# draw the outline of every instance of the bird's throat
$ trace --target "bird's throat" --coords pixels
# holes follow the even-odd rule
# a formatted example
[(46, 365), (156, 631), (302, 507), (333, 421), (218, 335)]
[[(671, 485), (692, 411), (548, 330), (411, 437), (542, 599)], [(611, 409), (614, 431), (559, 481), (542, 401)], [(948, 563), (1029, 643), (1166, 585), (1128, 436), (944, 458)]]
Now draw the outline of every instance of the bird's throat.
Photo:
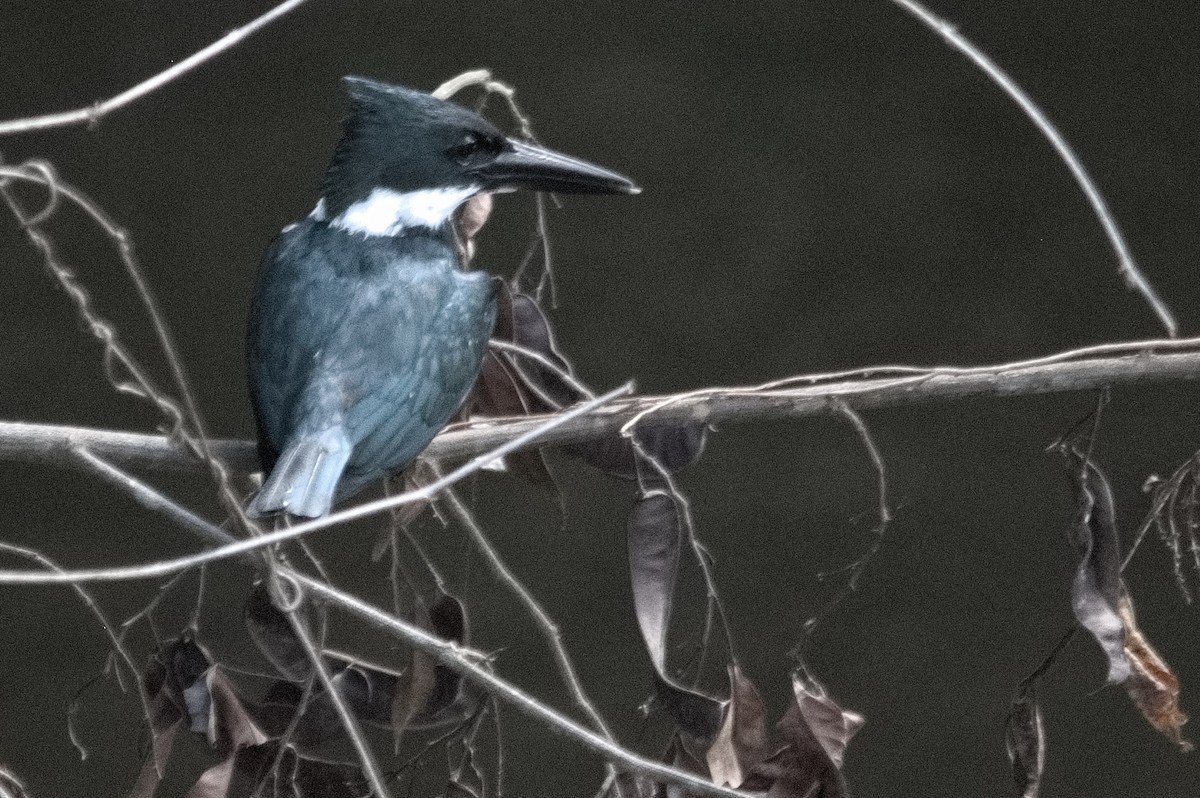
[(398, 236), (408, 229), (416, 227), (437, 229), (449, 221), (458, 207), (467, 199), (480, 191), (479, 185), (422, 189), (406, 192), (376, 186), (365, 198), (352, 203), (336, 216), (329, 218), (324, 198), (309, 216), (319, 221), (326, 221), (333, 227), (368, 236)]

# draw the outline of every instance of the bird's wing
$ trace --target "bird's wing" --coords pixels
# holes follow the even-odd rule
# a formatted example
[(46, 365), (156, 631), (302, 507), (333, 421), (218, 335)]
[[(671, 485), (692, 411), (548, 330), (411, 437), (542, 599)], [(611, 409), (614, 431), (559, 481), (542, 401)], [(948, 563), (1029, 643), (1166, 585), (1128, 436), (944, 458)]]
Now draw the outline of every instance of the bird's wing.
[[(461, 273), (447, 260), (394, 264), (371, 277), (340, 272), (321, 249), (306, 249), (304, 268), (295, 270), (295, 245), (285, 232), (267, 254), (252, 309), (248, 353), (252, 394), (264, 449), (297, 466), (292, 474), (278, 479), (291, 482), (293, 493), (303, 485), (317, 484), (333, 500), (328, 479), (315, 479), (315, 464), (328, 465), (342, 456), (329, 450), (330, 435), (351, 445), (337, 494), (342, 499), (403, 466), (420, 452), (460, 406), (478, 373), (494, 321), (493, 289), (486, 275)], [(273, 469), (268, 485), (277, 480)], [(265, 469), (275, 464), (264, 459)]]
[(477, 378), (494, 321), (491, 281), (484, 275), (445, 271), (419, 279), (420, 286), (398, 282), (392, 285), (372, 310), (380, 320), (372, 340), (387, 345), (372, 349), (359, 365), (343, 371), (346, 386), (353, 386), (357, 394), (346, 408), (346, 423), (356, 447), (339, 494), (349, 495), (366, 483), (390, 474), (414, 458), (458, 410)]

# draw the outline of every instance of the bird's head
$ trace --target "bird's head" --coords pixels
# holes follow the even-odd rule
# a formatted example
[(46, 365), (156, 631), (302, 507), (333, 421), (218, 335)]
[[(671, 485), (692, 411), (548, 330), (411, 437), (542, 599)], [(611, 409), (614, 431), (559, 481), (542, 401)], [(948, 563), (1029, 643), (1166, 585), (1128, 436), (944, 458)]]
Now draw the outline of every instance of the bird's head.
[(478, 193), (528, 189), (569, 193), (638, 193), (638, 187), (627, 178), (602, 167), (526, 142), (508, 137), (480, 115), (458, 105), (415, 90), (358, 77), (346, 77), (350, 105), (343, 132), (323, 184), (319, 215), (362, 233), (386, 235), (408, 226), (437, 227), (445, 223), (464, 200)]

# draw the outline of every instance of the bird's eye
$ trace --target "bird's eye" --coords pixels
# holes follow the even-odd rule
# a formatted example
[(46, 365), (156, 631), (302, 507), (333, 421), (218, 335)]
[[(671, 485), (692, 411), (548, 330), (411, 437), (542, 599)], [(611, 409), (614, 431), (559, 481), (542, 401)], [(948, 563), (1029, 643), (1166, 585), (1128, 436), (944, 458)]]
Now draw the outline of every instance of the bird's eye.
[(447, 152), (452, 158), (462, 164), (466, 164), (479, 159), (480, 156), (495, 155), (500, 151), (502, 144), (497, 138), (479, 132), (473, 131), (465, 134), (458, 143), (449, 148)]

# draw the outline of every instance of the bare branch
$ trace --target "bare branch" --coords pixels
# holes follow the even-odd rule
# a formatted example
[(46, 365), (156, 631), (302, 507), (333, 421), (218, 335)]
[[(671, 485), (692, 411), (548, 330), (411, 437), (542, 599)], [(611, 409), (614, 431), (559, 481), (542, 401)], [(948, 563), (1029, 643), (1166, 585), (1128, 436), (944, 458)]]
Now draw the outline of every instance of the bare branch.
[(575, 667), (563, 643), (560, 629), (541, 604), (513, 573), (490, 542), (468, 508), (452, 489), (446, 489), (440, 498), (474, 542), (495, 575), (519, 600), (534, 620), (554, 658), (561, 678), (568, 689), (576, 705), (585, 715), (595, 730), (610, 740), (614, 740), (613, 734), (586, 693)]
[[(312, 667), (313, 671), (333, 706), (356, 753), (375, 798), (391, 798), (383, 775), (354, 714), (341, 691), (335, 683), (323, 656), (323, 652), (313, 637), (303, 616), (299, 610), (302, 597), (298, 584), (292, 582), (290, 574), (281, 573), (277, 582), (272, 585), (272, 599), (286, 616), (296, 638), (300, 643)], [(292, 594), (285, 597), (282, 588), (286, 581)]]
[(892, 0), (894, 2), (944, 38), (949, 44), (967, 56), (995, 83), (1011, 97), (1048, 140), (1068, 167), (1093, 209), (1118, 258), (1118, 270), (1129, 286), (1140, 293), (1164, 326), (1169, 336), (1174, 337), (1178, 334), (1178, 325), (1172, 313), (1139, 269), (1119, 228), (1101, 193), (1092, 180), (1081, 161), (1054, 125), (1028, 94), (993, 61), (957, 31), (952, 24), (937, 16), (914, 0)]
[(234, 46), (305, 2), (305, 0), (286, 0), (246, 25), (233, 30), (208, 46), (163, 71), (115, 96), (87, 107), (74, 110), (12, 120), (0, 121), (0, 135), (10, 135), (80, 124), (94, 125), (110, 113), (134, 102), (166, 85)]
[[(134, 254), (132, 237), (111, 218), (104, 209), (78, 189), (59, 180), (50, 164), (38, 161), (31, 161), (14, 168), (0, 165), (0, 195), (23, 228), (31, 244), (41, 252), (46, 267), (73, 302), (77, 313), (84, 325), (103, 345), (102, 365), (106, 376), (116, 391), (132, 393), (151, 402), (166, 420), (171, 435), (183, 441), (191, 452), (208, 466), (220, 498), (228, 513), (246, 530), (252, 527), (230, 482), (228, 471), (208, 450), (208, 436), (172, 337)], [(148, 315), (183, 402), (183, 406), (157, 388), (139, 359), (121, 343), (112, 324), (96, 312), (88, 292), (74, 270), (57, 256), (52, 238), (39, 226), (51, 217), (63, 196), (91, 218), (110, 239)], [(27, 214), (8, 186), (11, 179), (44, 185), (49, 195), (44, 207), (35, 214)], [(115, 367), (118, 363), (127, 371), (129, 379), (121, 377)]]
[(234, 542), (236, 538), (178, 504), (170, 500), (86, 449), (82, 448), (76, 450), (77, 458), (90, 468), (91, 472), (130, 495), (144, 507), (149, 510), (171, 514), (186, 530), (215, 545), (221, 545)]
[[(274, 570), (284, 580), (393, 634), (429, 654), (500, 699), (553, 728), (574, 738), (619, 769), (688, 788), (697, 793), (728, 798), (744, 798), (744, 794), (724, 788), (656, 762), (644, 759), (602, 736), (583, 727), (477, 664), (482, 655), (450, 642), (441, 640), (414, 625), (397, 618), (331, 586), (277, 562)], [(152, 488), (126, 475), (126, 479), (113, 481), (115, 486), (135, 495), (154, 495), (156, 499), (147, 503), (150, 507), (178, 520), (186, 528), (191, 528), (190, 513)], [(214, 537), (220, 530), (215, 527), (200, 534), (205, 540)], [(338, 696), (338, 691), (326, 684), (331, 697)], [(296, 628), (298, 634), (306, 635), (308, 630)], [(316, 647), (309, 637), (306, 643)], [(301, 619), (293, 619), (302, 626)]]
[(356, 519), (384, 512), (402, 505), (429, 501), (441, 491), (508, 454), (531, 443), (541, 435), (570, 420), (594, 410), (618, 396), (628, 394), (631, 386), (626, 385), (554, 416), (545, 417), (542, 423), (506, 443), (475, 458), (446, 475), (418, 488), (393, 496), (355, 506), (321, 518), (317, 518), (195, 554), (170, 560), (161, 560), (132, 566), (84, 569), (54, 573), (0, 570), (0, 584), (71, 584), (90, 581), (117, 581), (153, 578), (178, 572), (207, 562), (237, 557)]
[[(838, 409), (854, 428), (869, 458), (876, 477), (877, 511), (877, 522), (872, 531), (873, 539), (867, 550), (853, 562), (837, 570), (850, 574), (846, 582), (828, 603), (813, 616), (804, 621), (802, 639), (792, 650), (792, 655), (799, 658), (820, 625), (841, 603), (852, 592), (856, 591), (863, 572), (882, 546), (893, 517), (888, 500), (888, 486), (887, 469), (881, 453), (869, 429), (861, 416), (843, 402)], [(822, 578), (828, 574), (820, 574), (817, 578)]]
[[(97, 621), (99, 626), (110, 642), (118, 682), (124, 683), (120, 668), (122, 664), (127, 669), (141, 706), (143, 716), (151, 735), (151, 744), (157, 747), (159, 743), (158, 737), (153, 728), (153, 711), (150, 704), (150, 700), (140, 679), (141, 670), (123, 641), (124, 633), (119, 634), (115, 631), (118, 627), (112, 623), (89, 590), (80, 584), (73, 584), (72, 588)], [(53, 572), (61, 573), (65, 570), (52, 559), (38, 551), (0, 541), (0, 553), (21, 557), (32, 561)], [(0, 768), (0, 789), (3, 786), (3, 770)], [(82, 751), (80, 743), (72, 737), (74, 744)], [(0, 798), (5, 794), (0, 790)]]
[(28, 798), (30, 794), (26, 786), (15, 773), (0, 765), (0, 798)]
[[(610, 402), (604, 410), (575, 417), (507, 452), (523, 448), (575, 444), (617, 434), (634, 417), (652, 415), (657, 422), (694, 423), (746, 422), (762, 418), (803, 417), (840, 413), (839, 400), (857, 411), (986, 396), (1014, 396), (1092, 390), (1105, 385), (1191, 380), (1200, 377), (1200, 339), (1129, 341), (1075, 350), (1033, 360), (971, 368), (922, 368), (907, 366), (882, 366), (828, 375), (802, 375), (758, 386), (706, 389), (667, 397), (645, 396)], [(82, 447), (116, 467), (167, 473), (199, 472), (207, 466), (177, 448), (166, 436), (65, 426), (0, 421), (0, 461), (74, 468), (80, 465), (74, 449)], [(477, 420), (451, 426), (430, 444), (423, 456), (435, 460), (459, 460), (486, 452), (534, 430), (554, 416), (533, 416), (518, 418)], [(213, 455), (233, 469), (247, 473), (258, 469), (252, 441), (223, 439), (209, 442)], [(1103, 355), (1122, 352), (1137, 353), (1112, 358)]]
[(478, 664), (462, 656), (462, 648), (453, 643), (441, 640), (418, 627), (309, 576), (293, 570), (281, 568), (281, 572), (295, 580), (306, 592), (356, 616), (376, 627), (397, 636), (451, 668), (473, 683), (517, 709), (565, 734), (625, 772), (637, 774), (661, 783), (679, 785), (691, 793), (719, 798), (747, 798), (748, 794), (716, 785), (705, 779), (639, 756), (558, 713)]

